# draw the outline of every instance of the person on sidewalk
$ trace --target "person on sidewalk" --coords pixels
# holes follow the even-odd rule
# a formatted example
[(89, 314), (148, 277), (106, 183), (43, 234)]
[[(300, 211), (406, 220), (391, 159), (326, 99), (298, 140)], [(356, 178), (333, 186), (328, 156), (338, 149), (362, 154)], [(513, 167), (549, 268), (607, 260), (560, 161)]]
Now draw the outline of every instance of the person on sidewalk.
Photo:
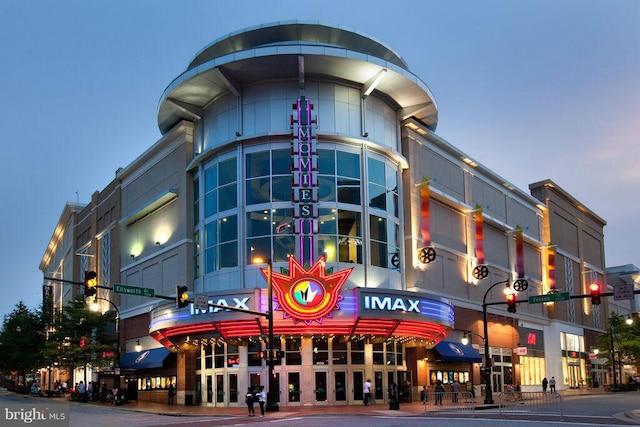
[(260, 408), (261, 413), (260, 417), (264, 417), (265, 413), (266, 396), (266, 392), (264, 390), (264, 386), (260, 386), (259, 392), (258, 395), (258, 401)]
[(254, 403), (255, 399), (254, 398), (254, 394), (251, 387), (248, 387), (245, 399), (246, 405), (247, 403), (248, 412), (248, 416), (253, 417), (255, 416)]
[(364, 400), (363, 399), (364, 406), (368, 406), (371, 395), (371, 384), (370, 379), (367, 379), (363, 386)]
[(545, 393), (547, 392), (548, 382), (547, 378), (545, 376), (542, 381), (542, 385), (543, 393)]
[(437, 380), (435, 387), (435, 405), (442, 405), (443, 403), (443, 396), (445, 392), (445, 389), (441, 381), (442, 380)]
[(551, 394), (552, 393), (556, 393), (556, 381), (554, 376), (553, 375), (550, 381), (549, 379), (549, 385)]
[(454, 381), (451, 386), (452, 396), (452, 403), (457, 403), (458, 401), (458, 396), (460, 392), (460, 385), (457, 379), (454, 379)]
[(168, 393), (168, 405), (171, 406), (174, 404), (175, 388), (172, 382), (169, 386)]

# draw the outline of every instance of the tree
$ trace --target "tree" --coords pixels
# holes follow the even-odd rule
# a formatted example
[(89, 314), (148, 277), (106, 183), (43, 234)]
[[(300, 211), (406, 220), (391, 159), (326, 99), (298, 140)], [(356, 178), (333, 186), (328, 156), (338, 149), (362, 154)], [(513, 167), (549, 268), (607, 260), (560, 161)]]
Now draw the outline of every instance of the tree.
[(51, 328), (45, 346), (45, 359), (49, 365), (56, 364), (71, 371), (78, 367), (85, 367), (89, 364), (96, 366), (111, 366), (115, 360), (117, 343), (114, 336), (110, 331), (110, 325), (114, 325), (115, 317), (113, 312), (108, 312), (104, 314), (92, 312), (87, 307), (84, 296), (80, 295), (63, 308), (62, 312), (51, 321)]
[(20, 300), (16, 305), (14, 310), (9, 314), (5, 315), (0, 333), (0, 368), (5, 373), (15, 371), (22, 384), (13, 384), (17, 386), (26, 386), (25, 382), (26, 374), (30, 373), (41, 367), (43, 363), (44, 327), (41, 311), (31, 310)]

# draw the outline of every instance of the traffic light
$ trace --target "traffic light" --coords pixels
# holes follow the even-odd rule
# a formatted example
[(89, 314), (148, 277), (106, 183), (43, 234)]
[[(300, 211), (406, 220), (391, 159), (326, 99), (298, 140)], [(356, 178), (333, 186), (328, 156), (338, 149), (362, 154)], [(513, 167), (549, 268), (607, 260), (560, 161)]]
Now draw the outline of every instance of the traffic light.
[(508, 312), (512, 313), (516, 313), (516, 293), (514, 292), (510, 292), (506, 294), (506, 300), (508, 308)]
[(181, 286), (177, 285), (176, 288), (176, 307), (179, 308), (183, 308), (187, 306), (188, 305), (188, 301), (187, 301), (189, 296), (187, 292), (187, 286)]
[(591, 283), (589, 287), (591, 298), (592, 305), (600, 305), (601, 301), (601, 289), (600, 284), (596, 283)]
[(93, 296), (96, 295), (97, 289), (97, 273), (94, 271), (85, 271), (84, 278), (84, 291), (85, 297)]

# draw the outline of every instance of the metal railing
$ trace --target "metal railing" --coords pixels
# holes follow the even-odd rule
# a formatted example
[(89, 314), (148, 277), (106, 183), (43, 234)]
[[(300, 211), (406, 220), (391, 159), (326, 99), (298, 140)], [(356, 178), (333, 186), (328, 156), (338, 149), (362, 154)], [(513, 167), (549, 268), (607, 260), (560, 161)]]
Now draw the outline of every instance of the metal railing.
[(473, 418), (478, 410), (497, 410), (498, 416), (524, 412), (534, 412), (538, 414), (550, 414), (564, 420), (564, 410), (562, 397), (556, 393), (532, 392), (511, 392), (494, 393), (494, 405), (485, 405), (482, 396), (476, 397), (472, 393), (466, 391), (458, 393), (446, 392), (440, 393), (428, 392), (423, 402), (425, 409), (425, 415), (431, 412), (453, 412), (469, 414)]
[(528, 412), (535, 412), (538, 414), (546, 413), (559, 416), (563, 421), (564, 417), (563, 399), (560, 394), (548, 392), (506, 392), (500, 393), (498, 397), (495, 401), (499, 408), (499, 415), (511, 413), (527, 411)]
[(456, 393), (452, 392), (444, 392), (440, 393), (434, 392), (430, 392), (426, 393), (426, 397), (423, 401), (425, 408), (425, 414), (429, 412), (436, 411), (470, 412), (473, 417), (474, 415), (476, 406), (483, 401), (481, 398), (477, 398), (470, 392), (465, 391)]

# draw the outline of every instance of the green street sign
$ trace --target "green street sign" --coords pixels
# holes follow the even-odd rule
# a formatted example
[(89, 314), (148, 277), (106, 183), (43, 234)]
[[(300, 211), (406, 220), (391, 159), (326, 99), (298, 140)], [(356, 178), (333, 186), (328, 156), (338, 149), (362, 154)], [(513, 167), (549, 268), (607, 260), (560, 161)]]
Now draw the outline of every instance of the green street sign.
[(137, 287), (119, 284), (114, 284), (113, 289), (114, 292), (120, 294), (149, 297), (155, 297), (155, 292), (153, 288), (147, 288)]
[(529, 304), (544, 303), (548, 302), (565, 301), (570, 299), (569, 292), (558, 292), (556, 293), (547, 294), (543, 295), (531, 296), (528, 298)]

